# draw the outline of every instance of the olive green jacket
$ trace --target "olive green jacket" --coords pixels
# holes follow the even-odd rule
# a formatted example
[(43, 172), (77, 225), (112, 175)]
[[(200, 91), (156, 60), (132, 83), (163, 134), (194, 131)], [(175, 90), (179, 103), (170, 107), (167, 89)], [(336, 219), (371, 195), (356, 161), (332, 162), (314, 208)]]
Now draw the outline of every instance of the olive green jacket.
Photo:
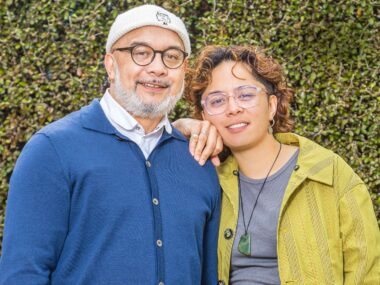
[[(340, 157), (332, 152), (305, 138), (291, 133), (283, 133), (276, 136), (281, 143), (299, 146), (300, 150), (297, 163), (291, 176), (282, 201), (277, 227), (277, 249), (279, 273), (281, 284), (297, 284), (314, 285), (329, 284), (333, 285), (344, 284), (363, 284), (380, 285), (380, 234), (371, 199), (364, 183)], [(218, 258), (219, 284), (229, 284), (231, 252), (235, 236), (239, 210), (238, 181), (233, 171), (238, 169), (236, 161), (231, 155), (218, 169), (221, 186), (223, 190), (222, 198), (221, 219), (219, 234)]]

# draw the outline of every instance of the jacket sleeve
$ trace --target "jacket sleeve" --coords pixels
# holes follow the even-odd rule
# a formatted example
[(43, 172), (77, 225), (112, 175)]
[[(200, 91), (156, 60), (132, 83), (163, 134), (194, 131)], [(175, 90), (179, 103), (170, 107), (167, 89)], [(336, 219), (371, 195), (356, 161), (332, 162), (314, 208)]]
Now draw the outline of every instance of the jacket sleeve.
[(380, 276), (380, 234), (375, 214), (373, 208), (371, 198), (365, 185), (362, 182), (347, 189), (340, 200), (340, 210), (341, 232), (343, 245), (344, 271), (344, 284), (356, 284), (367, 285), (379, 284)]
[(35, 134), (24, 148), (17, 162), (11, 178), (5, 218), (2, 255), (0, 261), (0, 285), (45, 285), (50, 284), (50, 276), (56, 267), (68, 229), (69, 207), (70, 199), (68, 182), (62, 170), (61, 163), (49, 138), (42, 134)]
[(206, 285), (217, 284), (217, 252), (218, 238), (220, 215), (220, 197), (221, 193), (219, 183), (217, 183), (219, 188), (215, 190), (216, 193), (214, 201), (214, 208), (212, 213), (208, 220), (206, 225), (203, 243), (203, 253), (202, 276), (202, 285)]

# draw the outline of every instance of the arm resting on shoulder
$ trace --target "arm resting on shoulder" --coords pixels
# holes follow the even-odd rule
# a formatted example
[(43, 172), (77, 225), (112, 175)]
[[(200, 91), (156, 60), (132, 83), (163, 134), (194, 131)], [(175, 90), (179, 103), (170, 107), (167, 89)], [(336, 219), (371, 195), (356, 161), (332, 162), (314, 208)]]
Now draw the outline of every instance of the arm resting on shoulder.
[(189, 139), (189, 151), (193, 156), (195, 160), (199, 162), (200, 165), (204, 165), (206, 161), (210, 158), (212, 162), (215, 166), (219, 166), (220, 163), (218, 155), (223, 149), (223, 143), (222, 139), (217, 130), (211, 123), (205, 120), (199, 120), (188, 118), (177, 119), (174, 123), (173, 121), (173, 126), (178, 129), (181, 133)]

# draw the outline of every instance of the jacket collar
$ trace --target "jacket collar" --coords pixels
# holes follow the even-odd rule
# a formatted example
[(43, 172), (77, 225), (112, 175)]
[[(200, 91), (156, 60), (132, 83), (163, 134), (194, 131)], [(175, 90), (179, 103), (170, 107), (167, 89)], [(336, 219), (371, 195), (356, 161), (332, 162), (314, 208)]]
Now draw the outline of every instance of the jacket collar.
[[(80, 116), (82, 127), (91, 130), (102, 133), (114, 135), (121, 137), (123, 137), (112, 125), (108, 120), (100, 104), (99, 99), (94, 99), (90, 104), (80, 109)], [(162, 139), (172, 137), (186, 142), (186, 139), (179, 131), (173, 128), (171, 134), (165, 131)]]
[(281, 143), (298, 146), (300, 150), (297, 162), (297, 177), (303, 180), (306, 178), (331, 186), (333, 183), (333, 176), (334, 154), (330, 151), (324, 148), (312, 141), (304, 137), (291, 133), (280, 133), (275, 136)]
[[(275, 136), (281, 143), (298, 146), (300, 149), (297, 162), (296, 181), (301, 182), (306, 178), (323, 183), (331, 186), (333, 182), (333, 164), (334, 156), (332, 152), (322, 147), (310, 140), (304, 137), (291, 133), (280, 133)], [(237, 162), (232, 155), (217, 169), (221, 179), (226, 178), (233, 173), (234, 170), (238, 170)]]
[[(275, 136), (281, 143), (295, 145), (300, 148), (296, 166), (291, 176), (285, 191), (282, 204), (280, 211), (280, 217), (283, 213), (283, 210), (291, 197), (298, 187), (307, 179), (317, 181), (329, 185), (333, 185), (333, 168), (335, 156), (332, 152), (301, 136), (290, 133), (282, 133)], [(235, 219), (237, 219), (239, 210), (239, 196), (238, 177), (234, 175), (234, 171), (238, 170), (237, 160), (231, 155), (217, 169), (223, 193), (232, 207)]]

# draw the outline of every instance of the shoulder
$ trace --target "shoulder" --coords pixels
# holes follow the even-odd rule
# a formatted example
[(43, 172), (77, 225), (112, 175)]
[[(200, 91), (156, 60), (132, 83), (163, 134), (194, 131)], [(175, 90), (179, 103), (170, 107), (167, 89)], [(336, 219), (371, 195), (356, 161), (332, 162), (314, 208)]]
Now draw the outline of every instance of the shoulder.
[(300, 135), (293, 133), (278, 133), (277, 132), (276, 137), (281, 143), (294, 147), (299, 147), (301, 153), (308, 154), (312, 155), (309, 157), (316, 157), (320, 156), (322, 158), (331, 158), (334, 154), (332, 151), (322, 146), (310, 139)]
[(293, 133), (282, 133), (280, 134), (276, 134), (277, 139), (283, 143), (286, 144), (298, 146), (300, 150), (297, 163), (300, 167), (300, 171), (310, 179), (316, 181), (332, 186), (342, 193), (358, 184), (363, 184), (363, 182), (350, 166), (346, 163), (342, 157), (330, 150), (307, 138)]
[(298, 136), (300, 141), (300, 162), (307, 165), (311, 174), (319, 175), (320, 177), (324, 176), (326, 179), (330, 179), (333, 187), (339, 191), (341, 195), (359, 185), (364, 183), (347, 162), (340, 156), (336, 153), (326, 148), (311, 140), (304, 137)]
[(55, 136), (64, 133), (68, 133), (78, 129), (80, 125), (80, 115), (81, 111), (75, 111), (56, 121), (49, 124), (38, 131), (37, 134), (43, 134), (49, 137)]
[(32, 136), (25, 145), (22, 152), (24, 153), (27, 151), (40, 151), (47, 152), (52, 147), (52, 143), (51, 138), (59, 137), (61, 134), (72, 132), (74, 126), (78, 124), (79, 111), (76, 111), (67, 115), (64, 117), (45, 126), (39, 130), (34, 134)]
[(180, 131), (171, 124), (172, 128), (172, 136), (178, 140), (179, 141), (187, 145), (189, 141)]
[(49, 124), (36, 132), (28, 141), (24, 147), (21, 154), (28, 154), (28, 158), (33, 154), (43, 157), (46, 155), (55, 153), (56, 156), (60, 157), (63, 149), (68, 152), (73, 149), (77, 149), (77, 146), (80, 145), (79, 141), (83, 141), (85, 137), (86, 129), (82, 127), (81, 120), (81, 114), (82, 110), (71, 113), (60, 119)]

